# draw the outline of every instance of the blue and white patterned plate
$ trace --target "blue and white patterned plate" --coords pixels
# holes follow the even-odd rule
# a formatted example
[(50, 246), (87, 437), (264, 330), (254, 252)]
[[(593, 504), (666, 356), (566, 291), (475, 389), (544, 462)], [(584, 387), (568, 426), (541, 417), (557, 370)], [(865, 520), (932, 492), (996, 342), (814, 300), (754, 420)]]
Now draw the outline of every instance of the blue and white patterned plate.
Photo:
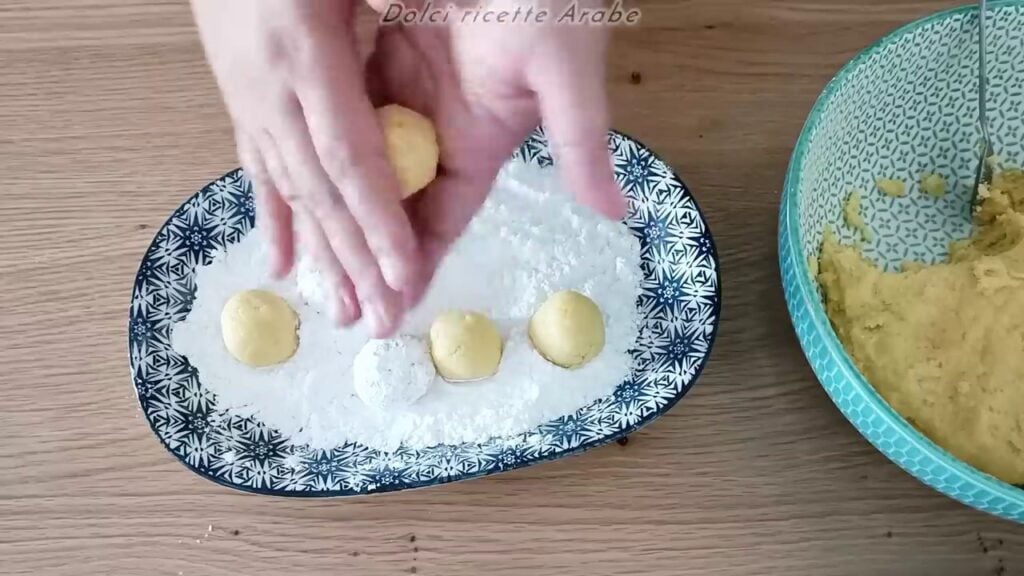
[[(862, 213), (875, 238), (863, 245), (865, 256), (891, 269), (905, 260), (936, 262), (947, 258), (949, 240), (966, 236), (970, 232), (969, 202), (981, 135), (977, 121), (977, 45), (978, 23), (976, 6), (967, 6), (927, 17), (891, 33), (851, 61), (829, 84), (815, 106), (801, 134), (788, 171), (780, 216), (779, 251), (787, 304), (804, 352), (820, 381), (840, 410), (873, 445), (924, 483), (973, 507), (1020, 522), (1024, 521), (1024, 490), (1004, 483), (967, 465), (931, 442), (892, 409), (858, 371), (843, 348), (829, 322), (808, 262), (817, 259), (824, 229), (829, 225), (847, 245), (857, 238), (842, 222), (841, 209), (850, 190), (864, 190)], [(1024, 0), (990, 2), (989, 106), (996, 149), (1007, 159), (1024, 162)], [(951, 192), (940, 200), (923, 194), (918, 183), (924, 172), (937, 172), (946, 178)], [(890, 198), (875, 189), (875, 178), (898, 178), (909, 184), (906, 197)]]
[[(172, 324), (188, 316), (195, 293), (195, 267), (208, 263), (219, 249), (238, 242), (253, 226), (255, 211), (250, 185), (241, 170), (232, 172), (205, 187), (181, 206), (162, 227), (144, 256), (135, 281), (129, 319), (129, 346), (132, 377), (142, 411), (162, 444), (191, 470), (220, 484), (251, 492), (284, 496), (331, 497), (401, 490), (473, 478), (560, 458), (615, 440), (644, 426), (672, 407), (694, 384), (708, 359), (717, 330), (721, 303), (719, 266), (711, 233), (693, 197), (672, 170), (643, 145), (623, 134), (610, 133), (609, 146), (614, 155), (615, 173), (630, 202), (626, 223), (641, 244), (642, 292), (637, 302), (642, 318), (631, 375), (610, 395), (522, 435), (483, 442), (384, 452), (353, 443), (329, 451), (290, 446), (277, 431), (251, 418), (240, 418), (218, 410), (216, 396), (202, 385), (200, 374), (171, 347), (169, 335)], [(544, 133), (538, 131), (525, 142), (515, 157), (542, 166), (553, 165)]]

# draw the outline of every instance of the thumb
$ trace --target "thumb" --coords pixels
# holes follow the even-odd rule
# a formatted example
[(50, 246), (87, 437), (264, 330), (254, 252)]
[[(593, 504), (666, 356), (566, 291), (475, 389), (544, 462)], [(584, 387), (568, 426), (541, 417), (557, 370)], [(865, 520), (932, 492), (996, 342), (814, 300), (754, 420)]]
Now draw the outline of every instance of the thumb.
[(569, 62), (566, 54), (539, 63), (532, 80), (533, 88), (538, 95), (543, 125), (552, 147), (554, 157), (564, 183), (581, 203), (609, 218), (617, 220), (624, 218), (626, 211), (625, 198), (614, 177), (608, 143), (609, 116), (604, 74), (603, 51), (591, 52), (582, 58), (588, 62)]

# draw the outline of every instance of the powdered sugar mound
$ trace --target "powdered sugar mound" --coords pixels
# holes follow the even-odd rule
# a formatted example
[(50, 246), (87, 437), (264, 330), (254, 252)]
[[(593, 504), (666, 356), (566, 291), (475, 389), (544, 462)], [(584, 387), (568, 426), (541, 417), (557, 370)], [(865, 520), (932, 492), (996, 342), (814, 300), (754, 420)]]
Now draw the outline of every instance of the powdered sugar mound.
[[(218, 409), (242, 416), (253, 416), (280, 431), (291, 443), (329, 449), (352, 441), (388, 451), (403, 445), (413, 448), (481, 441), (523, 433), (547, 421), (568, 414), (611, 392), (630, 372), (630, 354), (638, 332), (637, 300), (641, 280), (639, 244), (622, 224), (607, 221), (577, 205), (569, 195), (559, 189), (556, 171), (512, 162), (501, 172), (485, 205), (443, 263), (421, 305), (408, 316), (401, 335), (425, 338), (436, 314), (449, 309), (477, 310), (494, 319), (505, 340), (499, 374), (480, 383), (450, 384), (437, 377), (424, 396), (410, 406), (371, 410), (356, 394), (352, 363), (369, 338), (361, 325), (349, 330), (333, 329), (326, 309), (324, 280), (314, 264), (304, 259), (293, 275), (279, 282), (268, 280), (268, 255), (258, 229), (196, 273), (197, 293), (190, 315), (173, 328), (172, 343), (198, 370), (203, 385), (217, 394)], [(273, 290), (290, 302), (300, 318), (300, 345), (294, 357), (283, 365), (253, 370), (234, 361), (221, 342), (219, 316), (224, 303), (237, 291), (254, 288)], [(526, 333), (528, 318), (551, 293), (566, 289), (581, 291), (595, 301), (605, 314), (606, 347), (596, 359), (575, 371), (552, 366), (533, 350)]]

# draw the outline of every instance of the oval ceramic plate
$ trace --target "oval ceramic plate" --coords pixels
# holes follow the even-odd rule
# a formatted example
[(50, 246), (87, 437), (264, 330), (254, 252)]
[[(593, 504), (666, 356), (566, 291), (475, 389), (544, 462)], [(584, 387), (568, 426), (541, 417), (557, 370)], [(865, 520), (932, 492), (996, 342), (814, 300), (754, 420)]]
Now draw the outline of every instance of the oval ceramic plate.
[[(630, 202), (626, 224), (641, 244), (643, 281), (638, 303), (643, 323), (632, 353), (634, 366), (629, 379), (619, 384), (614, 393), (522, 435), (476, 443), (384, 452), (353, 443), (328, 451), (290, 445), (278, 432), (253, 419), (233, 416), (218, 409), (216, 396), (203, 386), (201, 376), (169, 343), (170, 326), (188, 315), (195, 294), (194, 277), (196, 266), (209, 262), (217, 251), (242, 239), (254, 224), (255, 209), (250, 186), (242, 171), (234, 171), (205, 187), (176, 210), (156, 235), (142, 261), (133, 288), (129, 325), (130, 368), (140, 406), (153, 431), (169, 451), (193, 471), (213, 481), (240, 490), (283, 496), (334, 497), (416, 488), (483, 476), (560, 458), (618, 439), (657, 418), (686, 394), (705, 366), (717, 331), (721, 301), (719, 267), (712, 235), (693, 197), (672, 170), (643, 145), (622, 134), (612, 133), (609, 140), (617, 177)], [(537, 131), (518, 150), (515, 158), (546, 167), (553, 164), (544, 133)]]

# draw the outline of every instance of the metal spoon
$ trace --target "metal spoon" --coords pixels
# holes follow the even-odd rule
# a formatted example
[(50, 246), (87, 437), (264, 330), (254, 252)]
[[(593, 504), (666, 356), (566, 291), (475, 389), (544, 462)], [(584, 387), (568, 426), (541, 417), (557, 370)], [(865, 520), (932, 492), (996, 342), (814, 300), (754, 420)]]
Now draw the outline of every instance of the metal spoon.
[(992, 167), (989, 161), (995, 154), (991, 139), (987, 114), (987, 92), (988, 84), (986, 60), (986, 32), (987, 4), (986, 0), (980, 0), (979, 15), (979, 114), (982, 136), (982, 153), (977, 166), (975, 180), (972, 190), (972, 204), (976, 202), (980, 185), (990, 183), (992, 179)]

